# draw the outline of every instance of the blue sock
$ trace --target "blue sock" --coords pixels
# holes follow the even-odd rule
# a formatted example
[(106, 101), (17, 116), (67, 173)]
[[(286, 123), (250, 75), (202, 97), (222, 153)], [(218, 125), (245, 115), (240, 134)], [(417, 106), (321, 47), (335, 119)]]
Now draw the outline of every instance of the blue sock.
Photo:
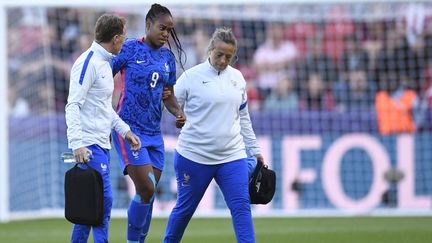
[[(155, 193), (150, 200), (150, 207), (148, 211), (147, 216), (143, 225), (141, 234), (140, 238), (139, 243), (144, 243), (149, 230), (150, 225), (152, 217), (153, 201), (154, 203)], [(148, 175), (151, 180), (152, 180), (154, 188), (156, 188), (156, 181), (153, 173), (149, 171)]]
[(142, 233), (140, 238), (139, 243), (144, 243), (147, 235), (148, 235), (150, 225), (152, 217), (153, 201), (150, 206), (149, 210), (147, 214), (147, 218), (145, 219), (145, 223), (142, 229)]
[(151, 204), (142, 204), (139, 196), (135, 195), (134, 199), (131, 202), (128, 211), (128, 221), (127, 238), (128, 242), (138, 242), (140, 238), (141, 233)]

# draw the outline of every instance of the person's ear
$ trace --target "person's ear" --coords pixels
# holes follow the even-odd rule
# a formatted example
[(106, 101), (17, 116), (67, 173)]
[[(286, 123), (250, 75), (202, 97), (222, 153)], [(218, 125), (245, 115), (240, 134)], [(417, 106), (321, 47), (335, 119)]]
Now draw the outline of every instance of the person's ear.
[(120, 40), (121, 42), (120, 38), (123, 38), (119, 35), (115, 35), (113, 38), (113, 44), (115, 44), (116, 45)]
[(112, 43), (114, 46), (117, 42), (117, 37), (118, 39), (117, 35), (114, 35), (111, 42), (112, 42)]
[(147, 21), (146, 22), (146, 34), (150, 28), (151, 24), (151, 21), (149, 20)]

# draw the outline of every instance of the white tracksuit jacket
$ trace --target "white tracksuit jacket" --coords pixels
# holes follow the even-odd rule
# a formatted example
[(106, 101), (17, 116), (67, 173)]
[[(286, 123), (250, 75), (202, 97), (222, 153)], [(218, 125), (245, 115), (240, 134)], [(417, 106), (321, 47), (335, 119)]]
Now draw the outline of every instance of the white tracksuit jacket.
[(191, 68), (183, 73), (179, 78), (174, 88), (174, 93), (179, 103), (182, 107), (187, 118), (186, 123), (180, 133), (176, 150), (183, 156), (195, 162), (203, 164), (219, 164), (243, 158), (246, 158), (246, 149), (249, 155), (254, 155), (260, 153), (255, 134), (252, 127), (247, 105), (246, 82), (240, 71), (230, 66), (223, 71), (219, 72), (213, 68), (208, 60), (207, 61)]
[(124, 122), (121, 119), (112, 108), (112, 95), (114, 88), (114, 83), (112, 70), (108, 61), (114, 56), (97, 43), (93, 42), (90, 48), (80, 56), (75, 62), (71, 70), (68, 102), (65, 109), (66, 115), (68, 147), (74, 150), (81, 147), (96, 144), (103, 148), (110, 149), (110, 136), (112, 127), (124, 137), (130, 129), (128, 125)]

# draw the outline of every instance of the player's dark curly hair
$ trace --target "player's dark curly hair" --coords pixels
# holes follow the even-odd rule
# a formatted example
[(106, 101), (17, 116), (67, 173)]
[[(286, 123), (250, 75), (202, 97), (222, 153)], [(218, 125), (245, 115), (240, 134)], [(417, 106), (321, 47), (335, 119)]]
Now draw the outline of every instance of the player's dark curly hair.
[[(172, 17), (172, 15), (169, 9), (159, 4), (155, 3), (151, 7), (146, 16), (146, 22), (150, 20), (153, 24), (159, 17), (167, 14)], [(183, 70), (184, 70), (184, 65), (186, 61), (187, 60), (183, 60), (183, 55), (186, 59), (186, 54), (182, 47), (182, 46), (176, 32), (174, 28), (173, 28), (170, 33), (175, 45), (176, 45), (178, 60), (177, 60)], [(168, 45), (170, 50), (172, 51), (171, 45), (169, 41), (168, 40)]]

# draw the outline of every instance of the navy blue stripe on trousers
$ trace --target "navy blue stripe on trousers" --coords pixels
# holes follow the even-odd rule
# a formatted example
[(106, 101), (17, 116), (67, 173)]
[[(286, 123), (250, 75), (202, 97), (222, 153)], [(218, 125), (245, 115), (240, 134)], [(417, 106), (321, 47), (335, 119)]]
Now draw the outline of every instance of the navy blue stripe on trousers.
[(83, 68), (80, 75), (79, 84), (82, 85), (84, 77), (85, 77), (86, 70), (89, 62), (94, 52), (92, 51), (90, 51), (86, 58), (84, 63)]

